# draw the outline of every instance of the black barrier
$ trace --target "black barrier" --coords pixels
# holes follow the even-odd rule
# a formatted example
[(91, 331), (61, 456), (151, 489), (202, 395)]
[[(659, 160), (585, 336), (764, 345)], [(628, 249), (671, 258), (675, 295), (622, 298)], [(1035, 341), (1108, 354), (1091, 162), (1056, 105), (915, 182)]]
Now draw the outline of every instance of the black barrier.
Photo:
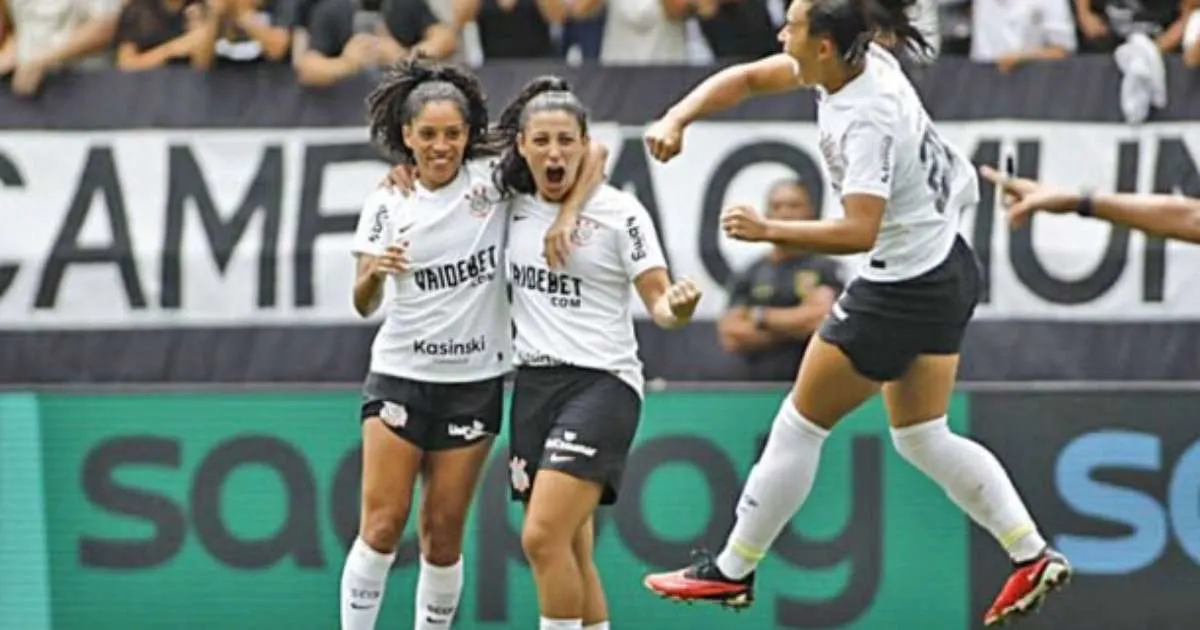
[[(1041, 614), (1022, 623), (1024, 629), (1093, 628), (1099, 630), (1190, 630), (1196, 627), (1197, 609), (1194, 592), (1200, 565), (1200, 392), (1024, 393), (972, 395), (971, 424), (974, 435), (993, 450), (1008, 469), (1047, 539), (1070, 559), (1078, 571), (1072, 585), (1046, 605)], [(983, 530), (971, 531), (971, 580), (972, 608), (984, 610), (1012, 570), (998, 546)]]

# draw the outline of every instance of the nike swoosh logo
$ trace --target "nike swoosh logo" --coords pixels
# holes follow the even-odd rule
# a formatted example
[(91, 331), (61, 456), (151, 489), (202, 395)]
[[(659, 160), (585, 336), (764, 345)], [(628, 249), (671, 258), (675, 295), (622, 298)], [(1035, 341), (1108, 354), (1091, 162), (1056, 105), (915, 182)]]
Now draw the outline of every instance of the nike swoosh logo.
[(520, 221), (524, 220), (529, 217), (522, 215), (514, 215), (513, 218), (514, 221)]
[(376, 606), (372, 604), (367, 604), (365, 605), (352, 602), (350, 605), (352, 609), (361, 610), (367, 610), (371, 609)]

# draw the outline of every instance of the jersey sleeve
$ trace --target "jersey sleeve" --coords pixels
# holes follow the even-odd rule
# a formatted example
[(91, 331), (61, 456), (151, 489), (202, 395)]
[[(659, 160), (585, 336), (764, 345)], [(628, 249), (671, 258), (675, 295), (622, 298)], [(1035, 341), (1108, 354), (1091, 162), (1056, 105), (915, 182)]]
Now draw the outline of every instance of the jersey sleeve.
[(657, 231), (646, 208), (632, 195), (624, 194), (622, 199), (624, 207), (620, 229), (618, 235), (620, 246), (620, 253), (628, 278), (632, 281), (647, 270), (659, 267), (666, 268), (665, 258)]
[(845, 173), (841, 188), (841, 195), (865, 194), (886, 199), (890, 198), (895, 166), (895, 114), (882, 107), (876, 107), (864, 112), (863, 116), (851, 123), (844, 135), (841, 146)]
[(365, 201), (359, 217), (351, 250), (354, 255), (362, 254), (374, 256), (379, 256), (383, 254), (389, 244), (390, 236), (393, 231), (393, 221), (394, 195), (385, 189), (378, 189), (370, 194)]

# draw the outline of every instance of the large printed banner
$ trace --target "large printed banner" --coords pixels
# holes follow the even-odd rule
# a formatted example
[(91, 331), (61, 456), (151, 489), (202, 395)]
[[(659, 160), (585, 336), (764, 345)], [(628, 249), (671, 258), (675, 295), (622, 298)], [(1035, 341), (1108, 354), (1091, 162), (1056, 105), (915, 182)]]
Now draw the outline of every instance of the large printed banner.
[[(365, 142), (364, 129), (312, 129), (83, 132), (2, 132), (0, 142), (0, 329), (227, 327), (349, 323), (355, 320), (348, 297), (353, 264), (347, 251), (358, 208), (387, 168)], [(996, 320), (1132, 321), (1200, 319), (1200, 248), (1155, 240), (1072, 216), (1039, 218), (1030, 230), (1010, 233), (987, 186), (983, 204), (964, 221), (963, 229), (979, 251), (990, 290), (979, 317)], [(674, 272), (697, 278), (707, 292), (700, 317), (711, 319), (720, 312), (729, 275), (765, 251), (763, 247), (730, 242), (719, 233), (717, 215), (727, 203), (761, 203), (770, 181), (796, 175), (811, 183), (825, 215), (837, 215), (839, 207), (825, 182), (812, 123), (698, 123), (687, 133), (685, 154), (665, 166), (648, 159), (639, 142), (640, 128), (596, 124), (594, 136), (612, 147), (611, 182), (635, 191), (655, 216)], [(1193, 153), (1200, 145), (1200, 124), (1170, 123), (1139, 126), (990, 121), (943, 123), (947, 137), (981, 163), (998, 163), (1006, 154), (1016, 155), (1019, 171), (1069, 186), (1200, 194), (1200, 179)]]
[[(0, 455), (40, 469), (45, 507), (12, 510), (0, 516), (17, 533), (42, 528), (49, 606), (28, 595), (0, 611), (0, 630), (49, 630), (14, 620), (49, 616), (53, 630), (202, 630), (325, 629), (336, 627), (338, 584), (345, 550), (357, 527), (359, 459), (355, 393), (267, 394), (54, 395), (38, 397), (41, 433), (0, 444)], [(617, 507), (602, 512), (596, 552), (617, 628), (632, 630), (714, 630), (726, 627), (891, 629), (901, 618), (920, 628), (969, 628), (966, 524), (940, 492), (892, 451), (881, 407), (871, 403), (848, 420), (824, 448), (822, 472), (806, 509), (781, 539), (761, 571), (756, 606), (744, 614), (675, 606), (651, 595), (640, 585), (643, 574), (688, 562), (691, 548), (719, 546), (732, 520), (734, 502), (783, 395), (783, 391), (650, 394)], [(537, 627), (536, 595), (519, 543), (520, 511), (507, 501), (509, 473), (502, 439), (497, 444), (467, 530), (465, 592), (457, 630), (494, 630)], [(411, 524), (388, 588), (379, 628), (411, 627), (416, 551)], [(0, 586), (37, 573), (40, 567), (14, 563), (0, 557)], [(966, 402), (959, 399), (952, 414), (959, 429), (966, 430)], [(12, 480), (0, 478), (0, 496), (13, 491)]]
[[(0, 395), (0, 630), (199, 630), (324, 629), (336, 627), (337, 587), (345, 551), (356, 530), (359, 460), (354, 393), (278, 393), (254, 394)], [(939, 490), (894, 452), (878, 400), (857, 411), (827, 441), (814, 493), (761, 568), (756, 605), (740, 616), (708, 606), (674, 606), (642, 590), (642, 575), (684, 562), (693, 547), (719, 548), (731, 522), (735, 499), (784, 392), (712, 390), (650, 393), (617, 507), (601, 512), (597, 556), (611, 604), (614, 627), (631, 630), (715, 630), (719, 628), (896, 630), (910, 628), (960, 630), (981, 627), (980, 617), (1011, 569), (992, 537), (970, 524)], [(955, 430), (983, 442), (1002, 460), (1049, 541), (1070, 557), (1078, 573), (1071, 586), (1021, 627), (1040, 629), (1194, 630), (1195, 586), (1200, 570), (1200, 392), (1179, 391), (1038, 393), (1015, 390), (956, 397), (950, 414)], [(520, 512), (507, 501), (508, 472), (502, 438), (497, 444), (467, 529), (464, 603), (456, 629), (489, 630), (536, 627), (536, 599), (519, 544)], [(417, 554), (411, 523), (388, 588), (380, 629), (410, 627)]]

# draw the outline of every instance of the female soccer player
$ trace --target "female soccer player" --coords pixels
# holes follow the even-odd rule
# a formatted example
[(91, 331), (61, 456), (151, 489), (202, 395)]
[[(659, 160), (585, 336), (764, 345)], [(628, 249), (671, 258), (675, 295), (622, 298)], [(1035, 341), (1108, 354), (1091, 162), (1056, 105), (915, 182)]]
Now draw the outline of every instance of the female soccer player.
[(533, 80), (501, 117), (500, 128), (515, 130), (497, 176), (503, 191), (515, 195), (510, 217), (509, 247), (517, 371), (510, 423), (510, 464), (513, 499), (527, 503), (521, 543), (535, 575), (543, 630), (577, 629), (608, 630), (607, 604), (593, 558), (593, 513), (598, 505), (616, 502), (624, 463), (639, 424), (644, 380), (630, 304), (634, 289), (658, 326), (671, 330), (688, 323), (702, 294), (690, 280), (671, 283), (656, 232), (645, 208), (633, 196), (604, 185), (583, 206), (573, 238), (573, 252), (561, 270), (549, 269), (537, 252), (544, 232), (559, 212), (557, 205), (579, 184), (580, 162), (589, 145), (588, 114), (563, 80), (551, 77)]
[[(367, 198), (359, 222), (353, 249), (358, 258), (353, 306), (365, 318), (382, 303), (385, 281), (391, 279), (395, 295), (385, 305), (385, 318), (372, 347), (361, 412), (363, 439), (362, 508), (359, 535), (346, 559), (341, 588), (342, 630), (371, 630), (375, 624), (388, 573), (409, 514), (414, 484), (420, 474), (423, 488), (419, 533), (421, 556), (414, 627), (419, 630), (446, 629), (453, 620), (462, 588), (462, 528), (483, 466), (502, 418), (502, 376), (512, 366), (511, 325), (504, 273), (508, 205), (492, 182), (499, 141), (490, 129), (479, 80), (464, 70), (413, 60), (401, 64), (368, 96), (372, 140), (402, 162), (415, 165), (414, 192), (406, 197), (382, 187)], [(594, 191), (602, 179), (603, 163), (590, 165), (566, 206), (572, 213), (581, 206), (577, 197)]]
[(744, 606), (752, 602), (754, 569), (811, 490), (823, 442), (839, 420), (882, 389), (897, 452), (943, 488), (954, 503), (1001, 542), (1016, 568), (984, 618), (989, 625), (1031, 609), (1071, 574), (1067, 560), (1048, 548), (1003, 467), (987, 448), (949, 431), (946, 415), (957, 372), (961, 339), (979, 298), (979, 271), (972, 251), (956, 231), (962, 210), (978, 202), (978, 182), (969, 160), (943, 140), (895, 58), (871, 40), (882, 35), (921, 50), (925, 43), (906, 15), (913, 0), (793, 0), (780, 36), (785, 53), (721, 71), (701, 84), (646, 131), (648, 149), (662, 161), (679, 152), (685, 127), (696, 119), (731, 107), (751, 95), (814, 87), (819, 93), (820, 148), (844, 211), (844, 218), (799, 222), (765, 221), (752, 210), (739, 206), (723, 213), (723, 227), (731, 237), (749, 241), (768, 241), (827, 255), (869, 252), (863, 266), (807, 348), (793, 391), (776, 416), (763, 454), (751, 472), (739, 502), (735, 526), (718, 558), (704, 557), (682, 571), (648, 576), (645, 585), (660, 594), (685, 600), (706, 599)]

